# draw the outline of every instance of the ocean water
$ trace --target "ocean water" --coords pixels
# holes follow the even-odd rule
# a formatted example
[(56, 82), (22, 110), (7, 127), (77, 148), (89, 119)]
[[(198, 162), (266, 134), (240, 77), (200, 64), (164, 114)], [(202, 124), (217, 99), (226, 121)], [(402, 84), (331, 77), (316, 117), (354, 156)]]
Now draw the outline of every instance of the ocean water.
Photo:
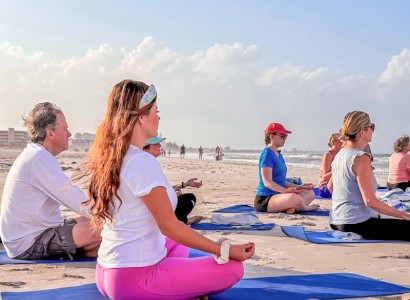
[[(283, 151), (282, 154), (283, 155), (287, 165), (292, 166), (297, 166), (307, 168), (320, 169), (321, 160), (323, 156), (324, 152), (309, 152)], [(258, 165), (260, 151), (225, 151), (222, 162), (226, 161), (234, 163)], [(372, 163), (375, 173), (382, 174), (387, 176), (388, 172), (388, 165), (390, 154), (374, 154), (374, 159)], [(206, 152), (202, 155), (204, 160), (215, 160), (213, 152)], [(191, 159), (198, 159), (198, 152), (187, 152), (185, 157)]]

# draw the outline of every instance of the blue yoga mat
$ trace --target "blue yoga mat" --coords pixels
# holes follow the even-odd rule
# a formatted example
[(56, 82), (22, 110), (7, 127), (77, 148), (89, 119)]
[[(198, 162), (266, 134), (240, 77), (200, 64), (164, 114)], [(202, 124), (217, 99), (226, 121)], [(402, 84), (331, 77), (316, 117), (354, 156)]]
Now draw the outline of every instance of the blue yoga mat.
[[(85, 262), (96, 261), (96, 259), (94, 258), (86, 258), (78, 260), (67, 260), (69, 259), (61, 260), (56, 259), (54, 260), (26, 260), (12, 259), (8, 257), (6, 252), (4, 251), (0, 251), (0, 265), (11, 264), (41, 264), (62, 263), (81, 262)], [(195, 257), (199, 257), (207, 255), (211, 255), (210, 254), (199, 250), (194, 249), (190, 249), (189, 252), (189, 257), (193, 258)]]
[[(313, 190), (315, 195), (315, 199), (318, 200), (331, 200), (331, 198), (325, 198), (321, 196), (320, 195), (319, 189), (320, 188), (317, 187), (313, 188)], [(387, 188), (379, 188), (378, 187), (377, 192), (382, 192), (384, 193), (388, 191)]]
[(211, 296), (210, 299), (218, 300), (229, 299), (282, 299), (293, 300), (316, 299), (332, 299), (394, 295), (408, 293), (410, 289), (405, 287), (396, 285), (351, 273), (332, 273), (330, 274), (298, 275), (274, 277), (254, 278), (243, 279), (232, 288), (216, 296)]
[(259, 224), (253, 225), (223, 225), (208, 223), (199, 223), (197, 224), (191, 224), (191, 228), (198, 230), (270, 230), (274, 228), (274, 223)]
[[(265, 212), (257, 212), (252, 206), (244, 204), (237, 204), (239, 205), (235, 205), (216, 210), (213, 212), (222, 213), (249, 213), (268, 214)], [(322, 216), (329, 216), (329, 210), (318, 210), (314, 211), (310, 211), (298, 212), (297, 214), (303, 215)]]
[[(218, 300), (231, 299), (262, 299), (260, 300), (271, 299), (303, 300), (311, 298), (320, 299), (333, 299), (363, 297), (394, 295), (409, 293), (410, 289), (405, 287), (350, 273), (332, 273), (328, 274), (298, 275), (289, 276), (250, 278), (242, 279), (232, 288), (218, 295), (210, 296), (210, 299)], [(95, 283), (78, 286), (39, 291), (17, 292), (4, 292), (0, 293), (3, 300), (32, 300), (55, 299), (63, 300), (84, 299), (97, 300), (108, 299), (100, 294)]]
[(396, 242), (398, 241), (386, 240), (372, 240), (366, 239), (352, 240), (348, 240), (336, 238), (330, 236), (325, 232), (306, 232), (303, 226), (281, 226), (282, 231), (288, 236), (299, 239), (309, 242), (318, 244), (337, 243), (387, 243)]
[(321, 196), (320, 195), (319, 189), (320, 188), (317, 187), (313, 188), (313, 190), (315, 195), (315, 199), (320, 200), (331, 200), (331, 198), (325, 198)]

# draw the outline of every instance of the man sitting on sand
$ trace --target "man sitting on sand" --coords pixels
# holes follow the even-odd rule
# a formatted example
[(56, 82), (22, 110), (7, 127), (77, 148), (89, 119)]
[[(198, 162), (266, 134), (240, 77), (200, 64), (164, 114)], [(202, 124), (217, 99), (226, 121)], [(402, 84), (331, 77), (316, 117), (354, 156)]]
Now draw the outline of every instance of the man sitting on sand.
[[(91, 230), (87, 208), (81, 206), (86, 196), (80, 188), (71, 184), (69, 179), (64, 173), (55, 156), (68, 148), (68, 140), (71, 135), (64, 115), (61, 109), (49, 102), (44, 102), (36, 105), (23, 120), (27, 129), (30, 140), (23, 152), (16, 158), (6, 178), (2, 199), (0, 221), (0, 234), (5, 248), (9, 257), (19, 259), (31, 260), (67, 257), (71, 259), (83, 257), (96, 257), (101, 240), (100, 233)], [(63, 219), (60, 204), (81, 215), (72, 219)]]
[[(202, 181), (197, 181), (197, 178), (192, 178), (183, 183), (182, 181), (181, 185), (174, 185), (173, 187), (175, 191), (178, 196), (178, 201), (175, 213), (178, 219), (186, 224), (190, 224), (199, 223), (204, 218), (201, 216), (196, 216), (188, 218), (189, 213), (191, 212), (196, 204), (196, 198), (194, 194), (190, 193), (182, 193), (182, 189), (188, 186), (198, 188), (202, 186)], [(144, 145), (143, 150), (149, 153), (155, 157), (159, 156), (161, 152), (161, 142), (167, 138), (155, 137), (148, 140)]]

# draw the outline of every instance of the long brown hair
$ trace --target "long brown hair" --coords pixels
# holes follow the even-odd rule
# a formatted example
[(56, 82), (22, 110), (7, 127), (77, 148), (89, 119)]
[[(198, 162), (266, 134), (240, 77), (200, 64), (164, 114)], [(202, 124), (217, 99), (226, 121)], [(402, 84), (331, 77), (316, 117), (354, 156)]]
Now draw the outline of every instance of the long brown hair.
[(113, 199), (115, 195), (119, 200), (121, 205), (122, 201), (117, 193), (120, 183), (120, 173), (124, 157), (130, 145), (131, 137), (135, 123), (139, 121), (139, 117), (148, 114), (151, 107), (155, 103), (156, 99), (147, 105), (139, 109), (139, 104), (142, 97), (148, 88), (148, 85), (142, 82), (129, 80), (123, 80), (114, 86), (108, 98), (107, 110), (104, 119), (97, 129), (94, 143), (88, 153), (85, 161), (82, 166), (79, 174), (73, 180), (78, 180), (84, 177), (89, 177), (88, 199), (83, 203), (86, 205), (91, 204), (89, 211), (92, 216), (91, 223), (94, 228), (101, 228), (103, 223), (107, 221), (111, 222), (114, 208)]

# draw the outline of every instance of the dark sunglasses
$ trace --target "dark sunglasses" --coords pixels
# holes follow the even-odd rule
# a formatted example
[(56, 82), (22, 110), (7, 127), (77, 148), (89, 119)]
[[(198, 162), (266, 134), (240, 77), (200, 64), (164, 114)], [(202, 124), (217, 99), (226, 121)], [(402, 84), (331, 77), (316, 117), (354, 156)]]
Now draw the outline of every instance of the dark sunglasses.
[(376, 130), (375, 129), (375, 124), (373, 123), (367, 126), (363, 127), (364, 129), (371, 128), (372, 131)]
[(288, 135), (286, 134), (277, 133), (273, 133), (274, 135), (278, 135), (279, 136), (283, 139), (287, 139)]

